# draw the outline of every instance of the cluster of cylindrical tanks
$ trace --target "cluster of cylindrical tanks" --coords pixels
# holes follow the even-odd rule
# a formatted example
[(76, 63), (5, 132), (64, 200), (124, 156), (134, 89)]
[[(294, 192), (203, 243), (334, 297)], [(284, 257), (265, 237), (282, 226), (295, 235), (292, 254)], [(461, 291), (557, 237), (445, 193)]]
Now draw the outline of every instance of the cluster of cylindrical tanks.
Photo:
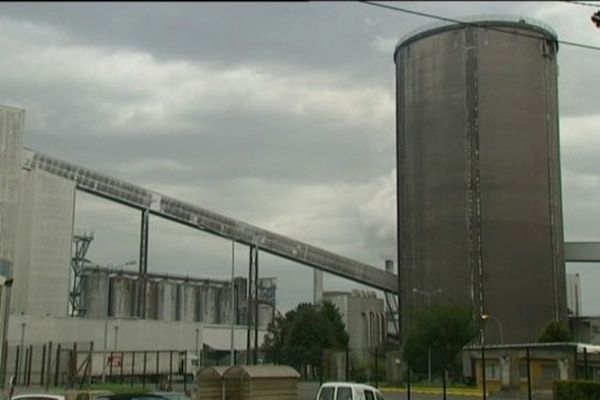
[[(201, 322), (212, 324), (229, 324), (231, 316), (231, 285), (219, 282), (188, 282), (162, 278), (158, 279), (149, 277), (146, 281), (145, 319), (150, 319), (170, 321)], [(139, 278), (134, 275), (110, 273), (102, 270), (88, 270), (81, 275), (81, 283), (85, 318), (103, 318), (107, 317), (122, 318), (132, 318), (138, 316), (136, 300), (141, 289)]]
[[(232, 315), (231, 304), (231, 283), (227, 281), (220, 281), (170, 278), (170, 277), (148, 275), (146, 279), (145, 304), (144, 318), (149, 319), (167, 321), (200, 322), (208, 324), (230, 324)], [(80, 278), (84, 312), (82, 316), (86, 318), (134, 318), (139, 316), (137, 299), (142, 288), (137, 274), (97, 268), (83, 270)], [(245, 277), (235, 279), (235, 324), (242, 325), (246, 322), (247, 283)], [(266, 327), (273, 317), (273, 306), (266, 304), (259, 304), (259, 327)]]

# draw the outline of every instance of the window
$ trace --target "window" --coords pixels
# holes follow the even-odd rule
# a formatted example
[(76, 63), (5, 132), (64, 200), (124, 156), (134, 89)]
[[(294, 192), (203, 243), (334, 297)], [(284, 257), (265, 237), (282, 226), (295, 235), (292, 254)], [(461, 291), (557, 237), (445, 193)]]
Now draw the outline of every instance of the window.
[(366, 390), (364, 390), (364, 396), (365, 400), (375, 400), (375, 397), (372, 391)]
[(320, 392), (318, 400), (334, 400), (334, 388), (332, 387), (323, 387)]
[(378, 392), (376, 393), (377, 399), (378, 400), (385, 400), (382, 395)]
[(352, 400), (352, 391), (350, 387), (338, 387), (336, 398), (336, 400)]

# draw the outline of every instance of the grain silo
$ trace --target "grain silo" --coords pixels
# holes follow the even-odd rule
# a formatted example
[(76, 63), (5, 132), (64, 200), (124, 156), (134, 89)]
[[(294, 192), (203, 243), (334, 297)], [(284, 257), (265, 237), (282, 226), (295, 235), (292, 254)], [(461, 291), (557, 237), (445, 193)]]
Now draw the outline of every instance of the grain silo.
[[(550, 28), (523, 20), (498, 18), (460, 24), (440, 25), (413, 33), (398, 44), (394, 56), (397, 78), (397, 147), (399, 267), (400, 293), (403, 334), (411, 320), (428, 302), (471, 305), (475, 315), (488, 314), (502, 323), (504, 343), (532, 341), (549, 320), (566, 321), (565, 288), (558, 123), (557, 79), (557, 38)], [(495, 324), (486, 324), (487, 341), (500, 342), (499, 327)]]
[(107, 271), (96, 269), (86, 269), (81, 275), (81, 284), (83, 296), (82, 303), (83, 301), (84, 314), (86, 318), (99, 319), (107, 318), (109, 307), (109, 276)]
[(117, 318), (132, 318), (135, 314), (135, 303), (137, 279), (134, 277), (123, 274), (117, 274), (110, 277), (109, 290), (109, 316)]

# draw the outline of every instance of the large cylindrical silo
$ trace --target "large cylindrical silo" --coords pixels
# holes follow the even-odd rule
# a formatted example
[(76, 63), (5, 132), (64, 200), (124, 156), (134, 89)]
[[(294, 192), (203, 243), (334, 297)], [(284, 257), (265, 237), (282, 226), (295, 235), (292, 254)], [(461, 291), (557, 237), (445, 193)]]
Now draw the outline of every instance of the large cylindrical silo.
[(187, 322), (193, 322), (198, 321), (198, 301), (197, 286), (191, 283), (187, 282), (182, 282), (179, 286), (179, 320)]
[(150, 278), (145, 281), (146, 286), (145, 299), (145, 319), (158, 319), (158, 302), (159, 298), (158, 294), (159, 288), (159, 280)]
[[(556, 36), (550, 29), (520, 20), (479, 20), (470, 24), (440, 26), (415, 33), (399, 43), (394, 54), (397, 77), (397, 150), (399, 265), (400, 293), (403, 335), (411, 321), (428, 302), (460, 304), (472, 307), (474, 315), (488, 314), (501, 322), (505, 342), (531, 342), (549, 320), (566, 321), (566, 316), (558, 123)], [(486, 336), (489, 342), (500, 342), (499, 327), (487, 323)]]
[(136, 294), (136, 290), (137, 280), (133, 277), (122, 275), (115, 275), (110, 278), (110, 288), (109, 315), (116, 318), (130, 318), (134, 316), (134, 309)]
[(83, 272), (81, 276), (82, 300), (85, 318), (102, 319), (107, 316), (109, 307), (109, 277), (107, 271), (95, 270), (88, 270)]
[(178, 290), (177, 291), (178, 286), (177, 282), (164, 279), (157, 282), (157, 297), (156, 301), (157, 315), (157, 320), (168, 321), (173, 321), (177, 320), (178, 314), (178, 300), (177, 296)]
[(198, 320), (203, 322), (207, 324), (213, 324), (217, 323), (217, 315), (218, 293), (217, 288), (213, 285), (202, 285), (198, 287), (198, 301), (199, 299), (198, 308), (199, 306), (198, 313), (199, 317)]

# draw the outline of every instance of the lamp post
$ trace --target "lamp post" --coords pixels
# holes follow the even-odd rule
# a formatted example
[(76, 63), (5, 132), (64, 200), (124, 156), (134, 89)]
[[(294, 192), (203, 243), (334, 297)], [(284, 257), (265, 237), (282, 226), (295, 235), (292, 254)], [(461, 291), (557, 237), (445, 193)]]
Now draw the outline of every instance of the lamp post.
[[(443, 291), (442, 289), (438, 289), (431, 291), (422, 291), (416, 288), (412, 288), (412, 292), (416, 294), (421, 294), (427, 297), (427, 308), (429, 309), (431, 305), (431, 296), (435, 294), (441, 293)], [(428, 383), (431, 384), (431, 347), (429, 347), (428, 350)], [(444, 373), (445, 375), (445, 370)]]
[(503, 327), (501, 321), (496, 317), (492, 316), (488, 314), (483, 314), (481, 317), (483, 321), (485, 321), (489, 319), (493, 320), (497, 322), (499, 327), (500, 340), (500, 344), (503, 344)]
[(485, 357), (485, 322), (487, 319), (487, 315), (483, 313), (480, 317), (482, 322), (480, 330), (481, 340), (481, 360), (482, 382), (482, 399), (485, 400), (487, 399), (486, 386), (486, 380)]

